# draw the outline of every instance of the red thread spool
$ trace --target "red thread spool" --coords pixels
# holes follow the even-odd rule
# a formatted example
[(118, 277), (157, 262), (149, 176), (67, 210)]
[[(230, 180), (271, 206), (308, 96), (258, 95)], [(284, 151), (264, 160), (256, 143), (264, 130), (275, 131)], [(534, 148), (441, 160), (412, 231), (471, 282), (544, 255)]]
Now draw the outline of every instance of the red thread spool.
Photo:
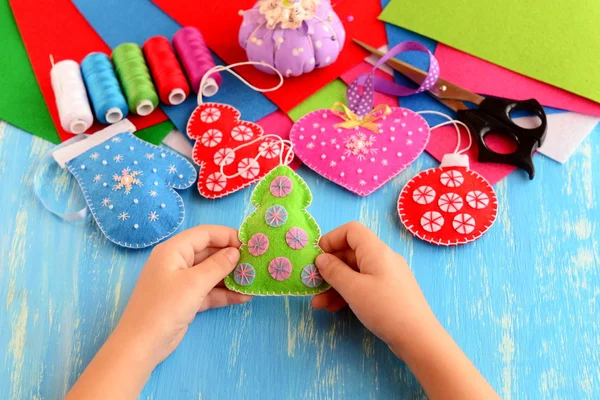
[(156, 36), (147, 40), (143, 46), (143, 51), (162, 102), (171, 105), (177, 105), (183, 102), (189, 94), (190, 88), (173, 48), (167, 38), (162, 36)]

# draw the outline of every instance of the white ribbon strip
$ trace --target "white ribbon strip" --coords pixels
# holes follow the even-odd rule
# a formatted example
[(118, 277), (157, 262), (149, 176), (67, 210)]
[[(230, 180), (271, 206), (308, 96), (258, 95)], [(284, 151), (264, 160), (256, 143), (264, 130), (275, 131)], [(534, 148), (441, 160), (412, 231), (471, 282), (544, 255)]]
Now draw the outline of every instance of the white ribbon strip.
[[(74, 143), (70, 140), (63, 143), (64, 146), (58, 146), (56, 150), (52, 152), (52, 155), (61, 168), (65, 167), (66, 163), (87, 151), (88, 150), (110, 139), (118, 134), (128, 131), (132, 133), (136, 131), (136, 127), (127, 118), (121, 121), (105, 128), (91, 135), (79, 135), (83, 137)], [(70, 142), (67, 146), (66, 144)]]

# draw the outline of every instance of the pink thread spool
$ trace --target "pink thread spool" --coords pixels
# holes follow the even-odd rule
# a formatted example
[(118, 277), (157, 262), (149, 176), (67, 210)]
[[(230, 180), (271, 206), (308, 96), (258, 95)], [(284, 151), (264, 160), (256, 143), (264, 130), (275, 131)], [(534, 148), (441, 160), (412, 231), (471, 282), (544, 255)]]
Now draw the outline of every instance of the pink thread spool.
[(184, 69), (194, 91), (208, 97), (215, 95), (217, 93), (222, 82), (222, 79), (219, 73), (212, 73), (205, 83), (204, 87), (200, 88), (202, 77), (212, 68), (216, 66), (211, 53), (198, 29), (194, 27), (184, 27), (175, 34), (172, 41), (175, 49)]

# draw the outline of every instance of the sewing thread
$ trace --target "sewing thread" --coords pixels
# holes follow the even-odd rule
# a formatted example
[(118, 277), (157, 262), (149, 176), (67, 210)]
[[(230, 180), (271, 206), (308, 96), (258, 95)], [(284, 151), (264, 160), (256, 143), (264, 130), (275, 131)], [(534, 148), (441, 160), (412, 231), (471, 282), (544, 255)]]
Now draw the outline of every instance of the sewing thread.
[(161, 100), (164, 104), (177, 105), (183, 102), (189, 94), (190, 89), (188, 83), (172, 46), (168, 39), (162, 36), (156, 36), (147, 40), (144, 44), (142, 48)]
[(131, 112), (135, 113), (141, 116), (149, 115), (158, 105), (159, 99), (153, 83), (141, 49), (136, 43), (123, 43), (114, 49), (112, 55), (112, 59)]
[(78, 134), (82, 133), (89, 129), (93, 122), (93, 117), (79, 65), (74, 60), (64, 60), (54, 64), (51, 56), (51, 61), (53, 65), (50, 73), (52, 85), (58, 110), (61, 125), (64, 130), (71, 133)]
[(216, 94), (222, 82), (222, 78), (218, 72), (213, 72), (201, 87), (202, 79), (206, 72), (215, 67), (215, 63), (209, 50), (199, 30), (193, 27), (184, 27), (177, 32), (173, 38), (173, 44), (176, 52), (182, 64), (193, 90), (197, 93), (201, 92), (204, 96), (209, 97)]
[(99, 122), (103, 124), (112, 124), (121, 120), (127, 116), (128, 112), (128, 106), (122, 91), (113, 66), (108, 56), (103, 53), (95, 52), (87, 55), (81, 62), (81, 70), (96, 117)]

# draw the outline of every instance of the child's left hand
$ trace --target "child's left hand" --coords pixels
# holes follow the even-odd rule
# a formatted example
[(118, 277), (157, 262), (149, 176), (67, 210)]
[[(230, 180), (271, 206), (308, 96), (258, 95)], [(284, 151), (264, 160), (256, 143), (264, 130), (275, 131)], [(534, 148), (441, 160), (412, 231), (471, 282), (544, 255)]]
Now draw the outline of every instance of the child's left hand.
[(120, 334), (131, 334), (140, 333), (138, 340), (144, 341), (154, 355), (157, 364), (166, 358), (179, 344), (197, 313), (213, 308), (248, 302), (253, 297), (233, 292), (223, 287), (222, 281), (235, 267), (240, 255), (238, 249), (240, 243), (235, 229), (222, 226), (198, 226), (179, 234), (164, 243), (157, 245), (151, 254), (140, 276), (121, 320), (115, 330)]
[(142, 272), (122, 317), (116, 328), (69, 393), (66, 399), (122, 399), (137, 398), (154, 367), (166, 358), (179, 344), (197, 313), (209, 309), (248, 302), (253, 297), (229, 291), (223, 287), (222, 281), (235, 267), (240, 256), (238, 248), (241, 244), (238, 239), (236, 230), (228, 227), (204, 225), (196, 227), (181, 233), (154, 248)]

